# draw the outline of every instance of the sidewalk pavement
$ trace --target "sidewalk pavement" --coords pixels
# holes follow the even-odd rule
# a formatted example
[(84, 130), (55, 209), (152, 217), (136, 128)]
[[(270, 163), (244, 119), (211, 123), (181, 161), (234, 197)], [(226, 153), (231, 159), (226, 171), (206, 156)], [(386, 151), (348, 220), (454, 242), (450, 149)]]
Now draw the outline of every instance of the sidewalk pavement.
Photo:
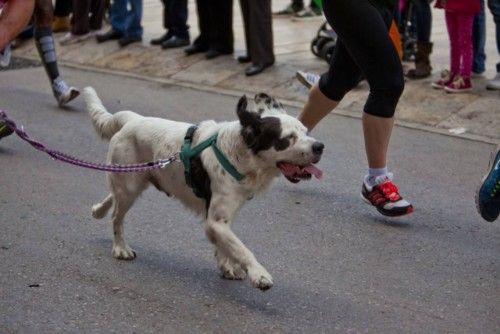
[[(143, 43), (120, 48), (115, 41), (99, 44), (92, 40), (69, 46), (57, 46), (58, 63), (68, 66), (132, 76), (167, 84), (184, 86), (238, 96), (244, 93), (251, 94), (263, 91), (279, 98), (286, 104), (300, 108), (307, 99), (307, 90), (295, 78), (295, 71), (300, 70), (313, 71), (321, 73), (328, 69), (326, 62), (315, 57), (310, 51), (310, 43), (324, 19), (323, 17), (303, 20), (294, 20), (290, 18), (274, 18), (273, 24), (276, 61), (275, 66), (254, 77), (245, 77), (244, 72), (246, 65), (239, 64), (234, 58), (245, 53), (243, 26), (238, 0), (234, 5), (235, 55), (206, 60), (203, 54), (186, 57), (182, 49), (164, 50), (150, 45), (149, 40), (164, 33), (162, 26), (162, 3), (158, 0), (145, 0), (143, 17), (144, 37)], [(432, 78), (415, 81), (408, 81), (396, 113), (396, 122), (400, 125), (492, 143), (500, 142), (500, 93), (496, 91), (487, 91), (485, 87), (487, 80), (495, 75), (495, 63), (500, 60), (496, 50), (494, 25), (491, 13), (487, 12), (487, 40), (486, 44), (487, 70), (482, 77), (473, 79), (474, 90), (467, 94), (450, 94), (430, 88), (430, 83), (438, 77), (441, 70), (448, 67), (449, 47), (443, 11), (434, 10), (432, 39), (435, 45), (431, 60), (434, 69)], [(368, 86), (365, 82), (347, 95), (334, 113), (352, 117), (360, 117), (368, 92)], [(14, 56), (35, 59), (39, 58), (32, 40), (14, 51)], [(189, 0), (189, 23), (192, 41), (198, 34), (197, 16), (194, 0)], [(274, 0), (273, 10), (281, 9), (288, 4), (289, 0)], [(55, 39), (59, 39), (63, 36), (59, 33)], [(410, 62), (403, 66), (411, 66)]]

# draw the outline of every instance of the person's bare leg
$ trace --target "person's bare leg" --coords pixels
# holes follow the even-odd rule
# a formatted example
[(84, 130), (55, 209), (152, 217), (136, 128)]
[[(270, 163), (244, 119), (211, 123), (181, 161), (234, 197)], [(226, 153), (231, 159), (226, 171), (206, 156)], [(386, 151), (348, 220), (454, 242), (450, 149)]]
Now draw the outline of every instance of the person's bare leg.
[(369, 167), (372, 168), (383, 168), (387, 166), (387, 154), (389, 142), (394, 122), (394, 118), (387, 118), (374, 116), (363, 112), (362, 120), (366, 153)]
[(318, 84), (316, 84), (310, 89), (308, 100), (305, 105), (298, 118), (310, 131), (328, 114), (338, 105), (339, 101), (334, 101), (326, 97), (320, 90)]

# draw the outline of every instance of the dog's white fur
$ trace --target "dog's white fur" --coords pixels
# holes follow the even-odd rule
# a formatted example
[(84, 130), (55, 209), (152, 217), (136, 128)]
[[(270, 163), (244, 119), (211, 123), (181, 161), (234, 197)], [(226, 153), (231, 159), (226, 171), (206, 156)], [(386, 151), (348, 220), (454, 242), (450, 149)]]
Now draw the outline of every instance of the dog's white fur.
[[(217, 145), (235, 167), (245, 178), (239, 182), (223, 170), (210, 147), (201, 153), (201, 161), (210, 178), (211, 197), (207, 211), (205, 199), (194, 196), (193, 190), (186, 185), (183, 164), (177, 161), (160, 170), (136, 173), (108, 173), (110, 193), (102, 202), (93, 206), (92, 213), (95, 218), (103, 218), (112, 206), (112, 220), (114, 235), (112, 253), (115, 258), (131, 260), (137, 255), (128, 245), (124, 239), (123, 218), (139, 195), (152, 183), (161, 191), (180, 200), (185, 206), (206, 217), (204, 226), (208, 239), (214, 244), (217, 263), (225, 278), (234, 279), (243, 279), (248, 275), (252, 285), (263, 290), (270, 288), (273, 284), (272, 277), (264, 267), (258, 262), (253, 254), (231, 230), (231, 224), (236, 213), (244, 202), (270, 185), (272, 179), (281, 174), (275, 164), (280, 161), (285, 161), (300, 165), (306, 165), (319, 160), (318, 154), (314, 154), (311, 148), (315, 140), (307, 135), (307, 129), (295, 118), (286, 114), (280, 104), (265, 94), (256, 95), (255, 102), (258, 112), (249, 112), (244, 116), (257, 115), (263, 119), (269, 116), (278, 118), (281, 124), (281, 138), (290, 138), (291, 146), (278, 151), (272, 147), (254, 154), (242, 137), (242, 123), (237, 121), (217, 123), (213, 121), (205, 121), (201, 123), (193, 138), (193, 146), (219, 131)], [(169, 157), (180, 151), (186, 131), (191, 124), (150, 117), (144, 117), (131, 111), (122, 111), (111, 115), (105, 108), (93, 88), (88, 87), (84, 89), (85, 101), (95, 129), (102, 138), (110, 140), (107, 162), (125, 164), (152, 161)], [(239, 103), (246, 109), (246, 98), (242, 98)]]

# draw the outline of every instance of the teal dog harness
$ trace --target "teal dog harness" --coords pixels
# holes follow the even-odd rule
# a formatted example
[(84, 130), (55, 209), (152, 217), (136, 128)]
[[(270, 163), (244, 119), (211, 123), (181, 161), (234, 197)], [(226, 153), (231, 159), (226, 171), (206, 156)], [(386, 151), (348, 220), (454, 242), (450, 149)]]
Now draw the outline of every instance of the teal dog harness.
[(200, 191), (195, 187), (191, 173), (191, 160), (198, 155), (204, 150), (211, 146), (217, 159), (222, 166), (232, 177), (238, 181), (243, 180), (245, 176), (240, 174), (234, 166), (230, 162), (216, 144), (217, 142), (218, 133), (216, 133), (192, 148), (191, 146), (194, 134), (198, 127), (195, 125), (189, 127), (186, 133), (180, 154), (180, 158), (184, 166), (185, 179), (188, 186), (192, 188), (195, 194), (200, 198)]

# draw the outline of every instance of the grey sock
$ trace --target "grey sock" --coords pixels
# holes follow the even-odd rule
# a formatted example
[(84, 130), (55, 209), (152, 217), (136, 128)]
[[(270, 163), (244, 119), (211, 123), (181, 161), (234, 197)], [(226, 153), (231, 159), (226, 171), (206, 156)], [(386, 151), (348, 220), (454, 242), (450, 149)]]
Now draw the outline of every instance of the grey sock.
[(57, 59), (56, 55), (53, 35), (51, 27), (35, 27), (34, 32), (35, 43), (41, 60), (43, 64), (47, 74), (51, 82), (52, 82), (59, 77), (59, 73), (57, 63)]

